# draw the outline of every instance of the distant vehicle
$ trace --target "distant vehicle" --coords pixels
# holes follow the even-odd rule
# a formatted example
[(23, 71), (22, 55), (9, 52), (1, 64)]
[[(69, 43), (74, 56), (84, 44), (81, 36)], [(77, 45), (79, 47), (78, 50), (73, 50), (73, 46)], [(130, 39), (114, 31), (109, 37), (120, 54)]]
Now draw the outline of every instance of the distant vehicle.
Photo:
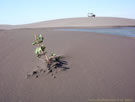
[(88, 17), (96, 17), (96, 15), (92, 13), (88, 13)]

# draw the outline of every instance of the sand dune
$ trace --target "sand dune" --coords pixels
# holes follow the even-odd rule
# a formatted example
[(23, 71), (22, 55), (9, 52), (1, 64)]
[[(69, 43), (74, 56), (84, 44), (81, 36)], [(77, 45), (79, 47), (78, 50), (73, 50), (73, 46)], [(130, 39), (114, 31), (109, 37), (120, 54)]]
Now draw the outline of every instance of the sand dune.
[(77, 18), (63, 19), (48, 21), (36, 23), (24, 25), (21, 27), (31, 27), (29, 28), (33, 27), (31, 28), (36, 27), (42, 27), (40, 28), (49, 27), (101, 27), (108, 26), (106, 27), (111, 26), (135, 26), (135, 20), (133, 19), (116, 18), (102, 17), (95, 17), (97, 18), (89, 17), (85, 17), (83, 18)]
[[(128, 99), (135, 100), (135, 84), (134, 80), (135, 74), (134, 75), (135, 69), (135, 53), (135, 40), (125, 37), (109, 35), (102, 35), (94, 33), (86, 32), (58, 31), (54, 31), (50, 29), (20, 29), (16, 30), (12, 30), (0, 31), (0, 84), (0, 101), (3, 102), (89, 102), (90, 100), (98, 98), (99, 99)], [(69, 70), (62, 72), (56, 73), (56, 79), (54, 79), (49, 75), (44, 74), (38, 78), (25, 79), (26, 73), (32, 70), (39, 66), (45, 67), (45, 65), (41, 64), (34, 54), (35, 47), (30, 44), (34, 41), (33, 34), (41, 33), (45, 38), (45, 44), (48, 52), (54, 52), (57, 54), (61, 54), (65, 56), (65, 59), (68, 63)]]
[(15, 27), (12, 25), (0, 25), (0, 29), (2, 30), (7, 29), (13, 29)]
[[(115, 18), (97, 17), (95, 18), (80, 18), (62, 19), (42, 22), (30, 24), (22, 25), (13, 25), (15, 26), (7, 25), (1, 25), (0, 28), (0, 78), (0, 102), (93, 102), (92, 99), (103, 99), (110, 100), (123, 99), (128, 99), (132, 102), (134, 102), (135, 98), (135, 84), (134, 80), (135, 74), (135, 40), (131, 38), (127, 37), (112, 35), (107, 35), (88, 32), (60, 31), (56, 31), (50, 28), (57, 27), (101, 27), (124, 26), (135, 26), (135, 20), (131, 19)], [(67, 67), (71, 69), (65, 71), (61, 71), (56, 74), (56, 78), (54, 80), (50, 75), (44, 74), (40, 75), (39, 78), (33, 78), (27, 79), (26, 77), (27, 73), (33, 70), (39, 66), (46, 69), (46, 65), (39, 60), (34, 54), (35, 47), (31, 45), (34, 40), (34, 34), (37, 34), (40, 33), (45, 37), (45, 44), (47, 48), (48, 56), (52, 51), (59, 55), (63, 55), (65, 57), (64, 60), (68, 62)], [(11, 30), (3, 30), (5, 29), (13, 29)], [(31, 27), (33, 29), (27, 29)]]
[(10, 29), (25, 28), (45, 28), (52, 27), (50, 28), (55, 27), (105, 27), (120, 26), (135, 26), (135, 19), (118, 18), (108, 17), (94, 17), (96, 18), (90, 17), (83, 17), (81, 18), (74, 18), (60, 19), (47, 21), (34, 23), (30, 24), (19, 25), (9, 26), (7, 28), (4, 26), (5, 27), (1, 26), (0, 25), (0, 29)]

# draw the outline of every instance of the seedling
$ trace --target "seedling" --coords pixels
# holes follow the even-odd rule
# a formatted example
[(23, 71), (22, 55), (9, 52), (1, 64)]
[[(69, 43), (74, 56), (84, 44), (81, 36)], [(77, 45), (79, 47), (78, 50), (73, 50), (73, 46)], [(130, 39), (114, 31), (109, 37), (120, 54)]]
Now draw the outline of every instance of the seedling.
[[(44, 60), (42, 61), (46, 61), (43, 63), (46, 63), (47, 67), (48, 73), (52, 73), (52, 75), (55, 79), (57, 77), (53, 75), (55, 74), (53, 73), (55, 69), (57, 71), (58, 66), (59, 67), (63, 67), (63, 66), (65, 63), (60, 59), (64, 58), (62, 56), (58, 56), (54, 53), (51, 54), (49, 58), (47, 55), (46, 48), (43, 44), (44, 38), (41, 34), (37, 34), (39, 35), (34, 35), (35, 39), (35, 41), (31, 44), (36, 46), (35, 53), (38, 58), (41, 58), (42, 55)], [(31, 76), (36, 76), (36, 78), (38, 78), (38, 74), (42, 72), (46, 72), (46, 70), (44, 69), (40, 69), (40, 66), (39, 68), (35, 70), (31, 73), (30, 72), (27, 76), (27, 78)]]

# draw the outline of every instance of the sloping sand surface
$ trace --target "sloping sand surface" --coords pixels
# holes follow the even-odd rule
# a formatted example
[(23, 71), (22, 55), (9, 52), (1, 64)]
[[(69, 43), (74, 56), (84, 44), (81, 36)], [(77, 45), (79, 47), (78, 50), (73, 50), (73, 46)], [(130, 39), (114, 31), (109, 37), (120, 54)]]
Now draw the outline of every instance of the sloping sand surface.
[[(135, 100), (135, 80), (134, 82), (135, 74), (135, 40), (127, 37), (108, 35), (99, 34), (87, 32), (60, 31), (56, 31), (49, 29), (20, 29), (14, 30), (0, 31), (0, 93), (0, 102), (88, 102), (93, 99), (97, 98), (114, 99), (130, 99)], [(45, 37), (45, 44), (49, 53), (54, 52), (59, 55), (63, 55), (68, 63), (69, 70), (57, 73), (55, 80), (49, 75), (45, 74), (37, 78), (26, 79), (27, 72), (29, 72), (37, 67), (38, 64), (44, 67), (36, 57), (34, 54), (35, 47), (31, 45), (35, 37), (32, 35), (40, 33)]]
[(133, 19), (118, 18), (108, 17), (94, 17), (96, 18), (92, 17), (84, 17), (80, 18), (73, 18), (63, 19), (53, 20), (42, 22), (30, 24), (23, 25), (20, 27), (32, 28), (39, 27), (37, 28), (52, 27), (107, 27), (111, 26), (109, 27), (116, 26), (135, 26), (135, 20)]
[(7, 25), (0, 25), (0, 29), (13, 29), (28, 28), (47, 28), (62, 27), (112, 27), (116, 26), (114, 27), (119, 26), (135, 26), (135, 19), (118, 18), (112, 17), (94, 17), (96, 18), (92, 17), (82, 17), (78, 18), (69, 18), (61, 19), (53, 20), (45, 21), (34, 23), (28, 24), (18, 25), (14, 25), (10, 26), (12, 25), (5, 26)]
[(0, 24), (0, 30), (11, 29), (15, 28), (14, 27), (13, 25), (8, 25)]

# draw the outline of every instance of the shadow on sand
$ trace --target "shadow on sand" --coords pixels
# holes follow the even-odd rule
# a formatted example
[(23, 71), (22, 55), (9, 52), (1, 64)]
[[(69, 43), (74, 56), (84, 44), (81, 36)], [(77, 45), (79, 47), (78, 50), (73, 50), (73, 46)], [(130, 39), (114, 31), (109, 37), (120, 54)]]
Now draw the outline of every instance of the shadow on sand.
[(71, 68), (67, 67), (68, 63), (69, 62), (65, 61), (63, 57), (59, 58), (61, 57), (57, 57), (54, 59), (50, 59), (50, 64), (49, 64), (44, 61), (44, 64), (46, 64), (46, 68), (41, 68), (41, 66), (36, 66), (38, 67), (31, 72), (27, 73), (27, 79), (32, 78), (38, 78), (42, 75), (45, 74), (49, 74), (54, 78), (56, 78), (56, 74), (60, 72), (65, 71)]

